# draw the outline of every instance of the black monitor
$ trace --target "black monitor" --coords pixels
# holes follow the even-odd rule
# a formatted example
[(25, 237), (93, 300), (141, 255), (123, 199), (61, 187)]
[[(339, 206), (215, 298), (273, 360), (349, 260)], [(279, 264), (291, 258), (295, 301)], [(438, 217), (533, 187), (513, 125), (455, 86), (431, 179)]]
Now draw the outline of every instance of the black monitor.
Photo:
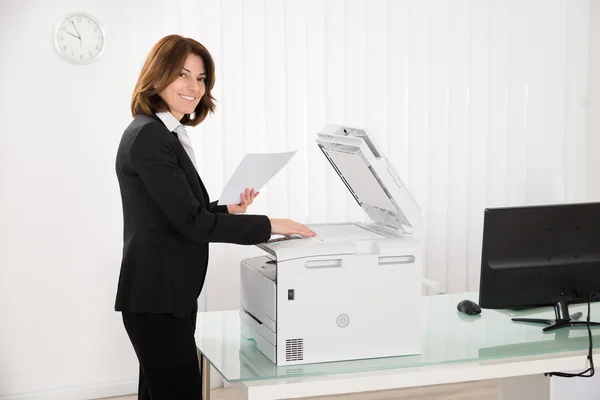
[(491, 208), (485, 209), (484, 218), (479, 299), (479, 307), (490, 309), (519, 309), (546, 306), (554, 306), (556, 319), (548, 320), (521, 318), (513, 318), (513, 321), (545, 324), (544, 332), (567, 326), (587, 325), (585, 321), (575, 321), (581, 317), (581, 313), (569, 314), (568, 304), (587, 302), (590, 293), (600, 293), (600, 203), (577, 203), (568, 204)]

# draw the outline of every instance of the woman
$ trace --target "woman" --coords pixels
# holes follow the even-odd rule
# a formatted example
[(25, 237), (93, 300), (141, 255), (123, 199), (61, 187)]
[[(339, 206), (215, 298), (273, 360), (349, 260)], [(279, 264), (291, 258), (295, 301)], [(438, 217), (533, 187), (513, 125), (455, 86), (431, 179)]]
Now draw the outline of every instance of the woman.
[(211, 91), (215, 83), (214, 64), (206, 48), (193, 39), (170, 35), (160, 40), (152, 49), (143, 67), (133, 94), (131, 111), (134, 118), (123, 134), (116, 157), (116, 170), (122, 198), (124, 225), (124, 246), (115, 309), (122, 312), (124, 325), (140, 363), (139, 399), (201, 399), (201, 380), (194, 338), (197, 299), (203, 286), (208, 262), (208, 242), (219, 242), (251, 245), (267, 241), (271, 234), (314, 236), (313, 232), (304, 225), (285, 219), (273, 219), (260, 215), (233, 215), (244, 213), (258, 193), (248, 190), (241, 194), (241, 204), (222, 206), (210, 202), (206, 189), (196, 171), (194, 153), (184, 126), (197, 126), (215, 108)]

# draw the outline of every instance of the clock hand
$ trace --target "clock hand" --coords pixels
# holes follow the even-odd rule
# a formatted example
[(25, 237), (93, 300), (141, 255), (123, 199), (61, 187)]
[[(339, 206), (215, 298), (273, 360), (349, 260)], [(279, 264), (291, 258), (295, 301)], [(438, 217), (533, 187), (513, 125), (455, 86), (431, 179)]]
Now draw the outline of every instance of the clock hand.
[(70, 21), (75, 29), (76, 32), (78, 36), (77, 37), (81, 40), (80, 34), (77, 29), (77, 28), (72, 20)]
[(82, 47), (82, 40), (79, 32), (78, 31), (78, 30), (73, 21), (71, 19), (71, 22), (78, 36), (76, 36), (80, 41), (80, 47)]
[(73, 34), (67, 31), (66, 33), (78, 39), (80, 39), (80, 37)]

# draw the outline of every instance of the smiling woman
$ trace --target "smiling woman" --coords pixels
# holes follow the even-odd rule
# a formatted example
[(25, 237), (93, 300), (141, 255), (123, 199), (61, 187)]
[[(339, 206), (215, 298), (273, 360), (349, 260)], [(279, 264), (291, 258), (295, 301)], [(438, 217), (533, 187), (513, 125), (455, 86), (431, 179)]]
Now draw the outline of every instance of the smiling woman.
[(198, 104), (205, 93), (206, 74), (204, 71), (204, 63), (201, 57), (194, 54), (189, 54), (179, 75), (178, 79), (175, 80), (160, 92), (159, 96), (167, 102), (170, 106), (170, 111), (177, 120), (181, 120), (185, 114), (193, 114)]
[(172, 34), (160, 40), (152, 49), (143, 67), (132, 97), (131, 108), (133, 119), (123, 134), (117, 153), (116, 172), (120, 187), (123, 210), (123, 256), (116, 297), (115, 309), (121, 312), (124, 325), (140, 363), (139, 399), (201, 399), (201, 380), (194, 337), (198, 298), (202, 289), (208, 265), (210, 242), (252, 245), (267, 241), (272, 233), (311, 236), (315, 234), (305, 226), (290, 220), (272, 219), (262, 215), (242, 215), (257, 195), (251, 188), (240, 194), (240, 203), (221, 206), (211, 201), (195, 167), (194, 151), (184, 126), (198, 126), (215, 107), (211, 91), (214, 85), (214, 66), (211, 56), (204, 46), (192, 39)]
[(177, 35), (170, 35), (160, 40), (153, 48), (147, 58), (134, 91), (131, 106), (132, 115), (147, 114), (169, 111), (184, 125), (196, 126), (205, 119), (207, 115), (215, 109), (214, 98), (211, 93), (214, 86), (214, 65), (211, 55), (205, 47), (195, 40)]

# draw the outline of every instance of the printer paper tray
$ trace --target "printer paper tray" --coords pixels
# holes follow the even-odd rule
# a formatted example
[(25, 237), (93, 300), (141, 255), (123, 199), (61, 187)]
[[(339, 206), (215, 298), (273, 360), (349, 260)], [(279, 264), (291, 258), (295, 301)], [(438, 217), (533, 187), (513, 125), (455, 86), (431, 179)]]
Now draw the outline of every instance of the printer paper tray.
[[(251, 317), (242, 315), (245, 314), (243, 310), (241, 310), (241, 321), (240, 325), (241, 331), (242, 336), (248, 339), (252, 339), (256, 344), (256, 348), (266, 356), (272, 363), (276, 364), (276, 345), (271, 343), (263, 336), (254, 329), (255, 323)], [(273, 339), (275, 339), (275, 335), (273, 332)]]
[(265, 325), (258, 322), (253, 316), (249, 315), (247, 311), (242, 308), (240, 311), (240, 317), (241, 321), (253, 329), (256, 333), (260, 335), (270, 342), (272, 345), (276, 345), (276, 333), (274, 332)]

